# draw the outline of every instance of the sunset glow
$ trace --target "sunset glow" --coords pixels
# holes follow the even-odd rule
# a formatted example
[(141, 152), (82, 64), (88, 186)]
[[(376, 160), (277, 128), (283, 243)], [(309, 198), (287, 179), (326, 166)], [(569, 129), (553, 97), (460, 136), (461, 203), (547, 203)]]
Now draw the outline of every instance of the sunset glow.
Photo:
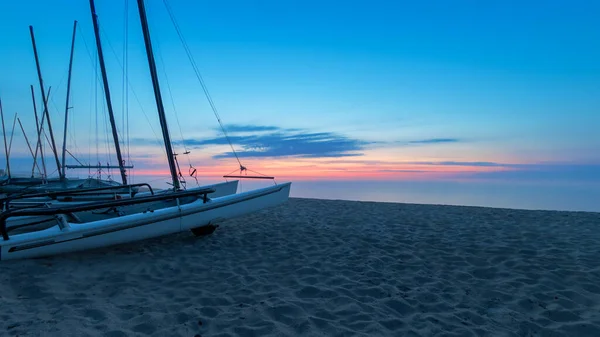
[[(508, 184), (569, 184), (591, 186), (600, 185), (600, 138), (598, 134), (600, 98), (600, 77), (598, 35), (595, 4), (564, 5), (548, 4), (541, 15), (538, 4), (524, 2), (509, 11), (490, 3), (457, 3), (451, 13), (422, 3), (381, 2), (358, 11), (332, 4), (268, 2), (262, 7), (249, 2), (172, 2), (173, 10), (211, 99), (211, 105), (161, 1), (149, 2), (148, 17), (171, 141), (183, 176), (188, 178), (191, 164), (200, 178), (222, 182), (224, 174), (239, 173), (239, 162), (249, 169), (247, 175), (262, 174), (293, 181), (406, 181), (457, 182), (490, 181)], [(27, 3), (8, 1), (0, 3), (0, 44), (11, 53), (0, 53), (0, 92), (11, 146), (10, 161), (14, 174), (31, 175), (32, 157), (26, 144), (37, 139), (29, 85), (38, 83), (27, 25), (34, 25), (45, 83), (53, 88), (48, 105), (59, 152), (62, 144), (66, 71), (73, 19), (80, 22), (76, 38), (67, 136), (67, 164), (113, 165), (117, 162), (96, 53), (88, 3), (61, 0), (37, 3), (33, 13)], [(121, 11), (106, 3), (97, 6), (120, 147), (126, 164), (134, 166), (129, 175), (142, 179), (159, 176), (168, 182), (170, 175), (138, 19), (132, 3)], [(57, 169), (50, 146), (45, 142), (45, 162), (49, 176), (56, 176)], [(68, 170), (71, 176), (98, 176), (94, 170)], [(18, 128), (11, 129), (17, 112), (28, 140)], [(104, 171), (102, 177), (118, 177), (117, 170)]]

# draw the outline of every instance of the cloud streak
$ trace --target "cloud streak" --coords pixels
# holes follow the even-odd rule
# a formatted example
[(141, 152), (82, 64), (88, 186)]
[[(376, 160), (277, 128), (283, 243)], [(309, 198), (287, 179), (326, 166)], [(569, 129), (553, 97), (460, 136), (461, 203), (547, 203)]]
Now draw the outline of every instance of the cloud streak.
[(493, 162), (477, 161), (467, 162), (469, 161), (451, 161), (429, 162), (411, 162), (411, 164), (431, 165), (438, 166), (459, 166), (482, 167), (495, 167), (514, 168), (522, 166), (521, 164), (510, 164)]
[[(245, 125), (230, 125), (226, 127), (230, 135), (229, 140), (241, 150), (235, 151), (239, 157), (248, 158), (282, 157), (313, 158), (354, 157), (364, 155), (361, 151), (370, 143), (330, 132), (309, 132), (305, 130), (293, 129), (286, 129), (273, 126)], [(216, 145), (229, 145), (227, 137), (221, 136), (207, 139), (185, 139), (186, 145), (198, 148)], [(233, 152), (225, 152), (212, 157), (216, 159), (235, 157)], [(252, 135), (243, 135), (249, 132), (260, 133)]]
[[(297, 158), (336, 158), (359, 157), (364, 155), (363, 151), (379, 144), (389, 144), (388, 142), (366, 141), (332, 132), (313, 132), (309, 130), (293, 128), (285, 128), (269, 125), (230, 124), (224, 126), (230, 137), (220, 136), (209, 138), (188, 138), (183, 141), (187, 147), (202, 148), (214, 146), (227, 146), (231, 141), (239, 158), (284, 158), (288, 157)], [(412, 145), (418, 145), (454, 143), (461, 141), (456, 138), (433, 138), (400, 142), (395, 144)], [(144, 145), (154, 145), (157, 141), (148, 139), (132, 139), (133, 143)], [(230, 151), (214, 155), (213, 159), (231, 158), (236, 156)], [(172, 141), (176, 145), (182, 145), (182, 141)], [(221, 128), (214, 128), (216, 132), (221, 132)]]
[[(277, 131), (281, 129), (279, 127), (273, 126), (250, 125), (249, 125), (230, 124), (225, 126), (225, 130), (228, 132), (234, 133), (241, 132), (256, 132), (273, 131)], [(214, 129), (220, 132), (222, 128), (216, 128)]]
[(452, 143), (456, 143), (460, 141), (459, 139), (455, 138), (430, 138), (432, 139), (428, 139), (418, 140), (408, 141), (408, 144), (435, 144)]
[(487, 167), (510, 168), (517, 168), (528, 164), (518, 164), (504, 163), (480, 161), (392, 161), (360, 159), (355, 160), (326, 161), (325, 164), (348, 164), (371, 165), (415, 165), (438, 166), (455, 166), (478, 167)]

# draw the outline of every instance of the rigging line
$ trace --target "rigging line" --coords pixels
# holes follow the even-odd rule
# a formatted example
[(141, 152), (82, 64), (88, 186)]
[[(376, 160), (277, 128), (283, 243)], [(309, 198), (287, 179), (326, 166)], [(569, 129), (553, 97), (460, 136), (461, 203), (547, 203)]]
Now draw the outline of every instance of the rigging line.
[[(106, 150), (105, 154), (105, 158), (109, 166), (110, 166), (111, 152), (110, 148), (111, 149), (109, 137), (110, 132), (109, 122), (107, 121), (106, 104), (103, 104), (102, 107), (103, 109), (102, 114), (104, 117), (104, 124), (105, 146), (105, 150)], [(110, 179), (110, 177), (111, 169), (109, 168), (108, 167), (107, 172)]]
[[(98, 82), (100, 81), (95, 81), (95, 99), (94, 103), (95, 113), (95, 142), (94, 142), (96, 146), (96, 162), (99, 162), (99, 134), (98, 127), (99, 123), (98, 118)], [(96, 58), (96, 64), (95, 69), (96, 75), (97, 77), (98, 69), (98, 58)]]
[(84, 166), (84, 164), (75, 157), (69, 150), (64, 150), (74, 159), (82, 166)]
[[(161, 148), (166, 155), (166, 151), (153, 127), (148, 116), (145, 111), (130, 81), (127, 78), (127, 83), (130, 89), (139, 105), (141, 110), (145, 117), (151, 130), (155, 136), (155, 141)], [(111, 51), (114, 55), (118, 65), (122, 68), (124, 68), (115, 50), (109, 40), (106, 33), (103, 29), (103, 25), (100, 25), (100, 30), (102, 35), (106, 41)]]
[(248, 171), (259, 175), (266, 176), (268, 175), (266, 175), (261, 173), (248, 169), (246, 170)]
[[(63, 77), (61, 79), (59, 83), (56, 87), (57, 89), (56, 88), (55, 92), (60, 89), (60, 87), (63, 83), (65, 79), (66, 76), (67, 78), (67, 74), (64, 73), (68, 73), (68, 70), (63, 73)], [(61, 111), (60, 110), (60, 108), (59, 110), (57, 106), (57, 110)]]
[(240, 169), (246, 169), (242, 164), (224, 127), (212, 98), (210, 95), (202, 77), (194, 60), (190, 50), (183, 36), (179, 27), (169, 4), (167, 0), (162, 0), (165, 6), (179, 38), (182, 44), (190, 62), (206, 96), (209, 103), (228, 142), (237, 161), (240, 166)]
[(125, 11), (124, 15), (125, 19), (124, 28), (125, 26), (124, 39), (124, 57), (123, 61), (124, 73), (123, 88), (124, 104), (124, 110), (126, 117), (126, 133), (127, 155), (128, 162), (131, 162), (130, 149), (129, 117), (129, 96), (128, 98), (129, 93), (127, 85), (128, 79), (128, 42), (129, 28), (128, 30), (129, 22), (129, 12), (128, 10), (130, 1), (126, 0), (124, 5)]
[[(94, 78), (92, 78), (92, 85), (89, 90), (93, 92), (90, 98), (90, 111), (94, 110), (95, 118), (94, 133), (92, 132), (92, 126), (93, 120), (91, 117), (89, 120), (89, 129), (88, 134), (90, 137), (94, 134), (95, 135), (92, 142), (95, 144), (96, 150), (96, 162), (98, 159), (98, 155), (99, 151), (98, 144), (98, 110), (97, 106), (98, 102), (98, 91), (97, 87), (100, 80), (98, 73), (98, 56), (96, 52), (93, 57), (92, 54), (85, 38), (85, 34), (82, 30), (81, 25), (78, 25), (77, 28), (79, 30), (79, 34), (76, 36), (83, 41), (84, 47), (91, 63), (91, 65), (94, 70)], [(88, 139), (88, 162), (91, 162), (92, 154), (92, 145)], [(92, 175), (91, 169), (88, 169), (88, 176), (91, 177)]]
[(227, 176), (232, 174), (233, 173), (234, 173), (238, 170), (236, 169), (230, 172), (231, 173), (226, 174)]
[[(40, 159), (44, 173), (43, 178), (47, 178), (47, 173), (44, 154), (45, 150), (45, 143), (41, 136), (41, 134), (44, 129), (44, 122), (46, 115), (44, 112), (38, 121), (38, 116), (35, 101), (35, 96), (33, 86), (31, 86), (33, 104), (36, 126), (37, 142), (36, 149), (35, 153), (37, 154), (39, 148)], [(48, 96), (50, 96), (50, 91), (52, 87), (50, 86), (48, 89), (48, 94), (46, 97), (46, 107), (48, 102)]]
[[(50, 140), (48, 135), (45, 129), (42, 131), (45, 137), (47, 142), (50, 143)], [(58, 170), (54, 170), (54, 171), (49, 174), (51, 174), (57, 171)], [(47, 176), (49, 176), (48, 174)]]
[(53, 97), (54, 97), (53, 95), (50, 99), (50, 100), (53, 104), (54, 107), (57, 113), (58, 111), (60, 114), (60, 110)]
[[(186, 185), (185, 179), (181, 173), (181, 170), (179, 166), (179, 161), (177, 158), (179, 154), (175, 151), (173, 149), (172, 153), (174, 164), (175, 169), (177, 173), (177, 180), (182, 188), (183, 187), (184, 191), (186, 188), (187, 183)], [(163, 61), (162, 65), (166, 77), (166, 70)], [(171, 138), (169, 146), (173, 147), (173, 142), (172, 138)], [(157, 50), (160, 56), (160, 51), (158, 45), (157, 46)], [(169, 124), (169, 120), (165, 120), (166, 123)], [(173, 103), (173, 108), (175, 111), (175, 106)], [(169, 85), (168, 78), (167, 80), (167, 85)], [(148, 7), (149, 10), (152, 7)], [(175, 184), (175, 181), (173, 181), (173, 184)], [(157, 71), (159, 70), (154, 69)], [(150, 13), (150, 11), (147, 12)], [(158, 76), (158, 74), (155, 75)], [(172, 96), (171, 99), (172, 101)]]
[[(247, 169), (247, 171), (249, 171), (256, 174), (264, 176), (268, 176), (259, 172)], [(277, 184), (277, 183), (275, 179), (273, 177), (273, 181), (276, 186)]]
[[(69, 132), (68, 135), (70, 143), (69, 147), (75, 150), (73, 151), (79, 153), (81, 152), (75, 136), (74, 137), (74, 132)], [(67, 121), (69, 122), (68, 130), (75, 130), (74, 128), (74, 124), (73, 119), (75, 118), (71, 118)], [(75, 113), (74, 116), (76, 115)]]
[[(121, 109), (122, 129), (124, 133), (125, 131), (125, 98), (124, 94), (126, 85), (125, 80), (125, 65), (122, 69), (122, 79), (121, 83), (122, 89), (121, 103), (122, 105)], [(126, 21), (127, 13), (127, 1), (124, 1), (124, 22), (123, 33), (124, 37), (123, 42), (122, 53), (123, 60), (127, 59), (126, 58), (126, 37), (127, 25)], [(124, 138), (122, 136), (121, 141), (123, 147), (126, 143)], [(125, 64), (125, 60), (124, 63)]]
[[(147, 121), (150, 128), (155, 137), (155, 141), (159, 146), (161, 148), (165, 151), (161, 143), (160, 144), (159, 138), (153, 127), (147, 114), (145, 111), (137, 94), (128, 78), (127, 79), (127, 84), (139, 106), (144, 116)], [(97, 60), (95, 61), (91, 54), (86, 41), (81, 30), (80, 26), (77, 26), (81, 33), (77, 35), (83, 39), (85, 48), (92, 63), (97, 68)], [(110, 43), (110, 40), (106, 39), (109, 46), (112, 52), (117, 56), (115, 51)], [(95, 70), (96, 77), (96, 81), (99, 82), (101, 81), (98, 75), (97, 69)], [(117, 62), (121, 68), (123, 68), (118, 57), (117, 58)], [(100, 25), (101, 32), (103, 32), (103, 27), (104, 26)], [(105, 33), (102, 35), (106, 35)]]
[[(115, 58), (119, 64), (120, 68), (121, 66), (121, 71), (124, 71), (124, 67), (122, 66), (115, 50), (112, 46), (109, 39), (108, 38), (108, 34), (104, 31), (103, 26), (104, 25), (100, 25), (99, 17), (98, 19), (100, 31), (102, 35), (104, 41), (107, 42), (111, 50), (115, 56)], [(119, 137), (120, 137), (119, 146), (121, 146), (123, 142), (121, 142), (124, 137), (124, 130), (119, 130), (117, 127), (116, 132), (117, 132)], [(102, 91), (104, 94), (104, 89)], [(116, 123), (115, 126), (116, 128)]]
[[(73, 131), (73, 117), (78, 114), (75, 113), (79, 111), (75, 110), (75, 105), (72, 98), (70, 98), (69, 106), (68, 111), (69, 109), (69, 116), (72, 118), (68, 118), (67, 121), (68, 125), (66, 125), (67, 132), (66, 135), (68, 138), (64, 140), (67, 141), (68, 146), (74, 149), (77, 150), (77, 145), (73, 136), (74, 132)], [(75, 86), (71, 87), (70, 97), (76, 97), (77, 92)], [(67, 146), (65, 146), (65, 150), (66, 148)]]
[[(193, 166), (191, 162), (190, 156), (190, 152), (186, 144), (183, 134), (178, 114), (169, 80), (165, 62), (162, 55), (162, 51), (160, 47), (160, 42), (157, 40), (155, 40), (157, 49), (156, 48), (157, 52), (164, 75), (167, 88), (174, 114), (180, 134), (182, 144), (184, 148), (184, 154), (188, 162), (189, 167), (188, 172), (194, 179), (197, 185), (199, 186), (198, 180), (196, 176), (197, 170)], [(177, 171), (179, 176), (179, 180), (185, 190), (187, 187), (187, 182), (184, 177), (182, 173), (179, 165), (179, 161), (176, 153), (174, 157), (177, 168)]]
[(15, 125), (16, 127), (17, 117), (18, 119), (17, 114), (16, 112), (15, 115), (12, 128), (10, 140), (8, 149), (8, 153), (7, 158), (10, 157), (10, 156), (12, 145), (13, 140)]
[[(61, 79), (56, 87), (55, 92), (60, 89), (60, 87), (64, 81), (68, 73), (68, 71), (64, 71)], [(58, 106), (54, 100), (53, 96), (48, 99), (53, 102), (53, 104), (56, 111), (60, 113), (61, 110), (58, 107)], [(48, 116), (50, 116), (50, 110), (48, 107)]]
[[(63, 75), (59, 83), (56, 87), (55, 92), (59, 90), (61, 86), (68, 74), (68, 67), (63, 73)], [(55, 109), (60, 112), (61, 111), (55, 103)], [(51, 99), (52, 101), (52, 98)]]
[(77, 28), (80, 33), (76, 36), (81, 37), (82, 41), (83, 40), (86, 51), (90, 60), (92, 67), (96, 70), (94, 71), (95, 75), (95, 79), (97, 82), (101, 82), (101, 80), (98, 75), (97, 67), (98, 67), (97, 53), (94, 53), (95, 56), (93, 58), (92, 54), (89, 49), (86, 41), (82, 31), (79, 24), (78, 24)]
[(157, 51), (165, 78), (165, 82), (167, 86), (167, 90), (169, 94), (171, 103), (176, 121), (178, 126), (185, 154), (189, 164), (191, 167), (191, 162), (189, 156), (189, 152), (184, 139), (182, 130), (180, 122), (174, 100), (167, 73), (165, 64), (160, 47), (160, 43), (155, 39)]
[[(32, 157), (34, 157), (34, 154), (28, 139), (27, 134), (26, 134), (22, 124), (20, 118), (17, 118), (18, 123), (22, 131), (24, 137), (26, 141), (27, 146)], [(39, 168), (38, 169), (38, 171), (41, 175), (41, 170), (37, 164), (37, 162), (34, 162), (35, 167)], [(33, 173), (32, 176), (33, 178)]]
[[(93, 111), (94, 93), (93, 93), (95, 88), (94, 83), (96, 82), (93, 78), (92, 81), (90, 88), (90, 94), (89, 99), (90, 97), (89, 112)], [(88, 156), (88, 162), (92, 163), (91, 162), (91, 157), (92, 149), (91, 145), (92, 143), (89, 138), (88, 138), (88, 152), (87, 150)], [(92, 118), (89, 118), (88, 135), (88, 137), (91, 136), (92, 134)], [(91, 171), (92, 170), (88, 169), (88, 175), (91, 175)]]

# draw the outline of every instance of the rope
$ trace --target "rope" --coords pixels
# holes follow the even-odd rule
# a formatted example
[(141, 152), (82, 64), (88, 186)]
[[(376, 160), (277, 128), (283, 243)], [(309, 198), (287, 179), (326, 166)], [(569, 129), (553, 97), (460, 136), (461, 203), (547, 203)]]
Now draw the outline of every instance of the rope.
[(126, 143), (127, 151), (127, 161), (131, 162), (130, 152), (129, 131), (129, 120), (128, 97), (128, 90), (127, 86), (128, 76), (128, 48), (128, 0), (124, 0), (124, 30), (123, 53), (123, 72), (122, 89), (123, 93), (122, 100), (122, 119), (123, 129), (126, 133), (126, 140), (123, 140), (124, 146)]
[(234, 170), (227, 174), (227, 175), (231, 175), (233, 173), (237, 171), (237, 170), (238, 169)]
[[(105, 150), (106, 152), (105, 157), (107, 161), (107, 166), (110, 166), (110, 162), (111, 158), (110, 157), (111, 149), (110, 134), (111, 132), (110, 127), (111, 129), (110, 123), (108, 120), (108, 113), (106, 112), (107, 108), (107, 104), (105, 101), (102, 107), (103, 107), (102, 114), (104, 117), (104, 123), (105, 145)], [(111, 169), (107, 167), (107, 175), (110, 180), (111, 174)], [(104, 93), (104, 89), (102, 89), (103, 94)]]
[(184, 147), (184, 153), (188, 161), (189, 166), (192, 167), (191, 162), (189, 155), (190, 152), (187, 147), (185, 143), (185, 139), (184, 139), (182, 130), (176, 107), (174, 102), (174, 98), (168, 77), (164, 60), (162, 54), (159, 41), (156, 39), (156, 47), (157, 51), (165, 78), (165, 81), (170, 99), (171, 105), (173, 109), (173, 113), (175, 117), (179, 131), (183, 147)]
[(10, 153), (11, 153), (13, 139), (15, 126), (16, 126), (17, 117), (17, 113), (15, 113), (15, 115), (14, 119), (11, 133), (10, 142), (9, 144), (7, 157), (10, 157)]
[(66, 149), (65, 151), (74, 159), (82, 166), (84, 166), (84, 164), (75, 157), (70, 151)]
[[(259, 175), (266, 176), (267, 176), (267, 175), (260, 173), (256, 171), (250, 170), (249, 169), (246, 171), (249, 171)], [(277, 180), (273, 179), (275, 185), (277, 185), (276, 181)]]
[(178, 177), (180, 182), (182, 184), (184, 191), (186, 188), (186, 183), (185, 179), (182, 174), (180, 169), (177, 157), (177, 156), (176, 152), (173, 156), (176, 164)]
[[(149, 126), (153, 134), (154, 134), (156, 143), (157, 143), (165, 154), (166, 152), (160, 141), (158, 136), (154, 129), (146, 112), (143, 107), (139, 98), (131, 83), (127, 77), (127, 84), (139, 106), (139, 107), (148, 123)], [(86, 50), (90, 59), (92, 63), (96, 69), (96, 80), (101, 83), (101, 80), (98, 75), (97, 67), (97, 60), (92, 59), (92, 55), (90, 52), (85, 39), (82, 32), (78, 36), (82, 36)], [(107, 37), (102, 25), (100, 25), (100, 29), (102, 36), (104, 36), (109, 46), (109, 48), (115, 56), (117, 62), (122, 69), (123, 67), (115, 51)], [(81, 31), (80, 25), (78, 25), (78, 29)], [(97, 59), (97, 53), (96, 56)]]
[(196, 76), (199, 81), (207, 99), (230, 146), (235, 157), (237, 161), (240, 166), (240, 170), (245, 170), (245, 168), (242, 164), (225, 129), (219, 115), (216, 107), (200, 73), (189, 48), (185, 40), (177, 22), (174, 16), (170, 6), (167, 0), (162, 0), (165, 6), (179, 38), (185, 50), (189, 60), (194, 70)]
[[(99, 141), (100, 143), (99, 136), (99, 122), (98, 117), (99, 119), (98, 110), (98, 82), (100, 81), (95, 81), (95, 94), (94, 99), (95, 119), (96, 123), (95, 124), (95, 142), (94, 140), (96, 147), (96, 162), (99, 162)], [(98, 75), (98, 66), (99, 56), (96, 57), (96, 62), (95, 66), (96, 78)]]
[[(95, 84), (97, 81), (96, 79), (92, 79), (92, 82), (90, 86), (90, 94), (89, 111), (92, 111), (95, 106), (95, 102), (96, 88)], [(91, 164), (92, 158), (92, 142), (88, 140), (88, 149), (87, 154), (88, 159), (87, 162)], [(93, 123), (92, 118), (88, 118), (89, 122), (88, 135), (91, 139), (92, 131), (92, 127)], [(88, 177), (92, 177), (91, 169), (88, 169)], [(97, 71), (95, 69), (94, 71), (95, 75), (97, 75)]]
[[(171, 8), (171, 7), (167, 0), (162, 0), (172, 23), (180, 40), (197, 78), (222, 131), (239, 165), (240, 176), (244, 172), (249, 171), (242, 163), (235, 149), (229, 136), (226, 131), (214, 102), (211, 96), (195, 61), (193, 57), (190, 49), (183, 35)], [(193, 175), (197, 170), (190, 164), (190, 175), (194, 177), (197, 181), (196, 177)], [(253, 171), (250, 171), (265, 177), (266, 175)], [(167, 85), (169, 88), (169, 93), (171, 94), (169, 85), (167, 79)], [(159, 54), (161, 61), (163, 57)], [(180, 121), (177, 119), (178, 125)], [(190, 152), (186, 150), (186, 154)], [(236, 171), (235, 169), (232, 173)], [(275, 179), (274, 181), (276, 185)], [(181, 126), (180, 131), (181, 133)]]
[(199, 186), (199, 183), (197, 177), (197, 172), (196, 168), (194, 168), (190, 163), (189, 174), (189, 175), (195, 179), (197, 186)]

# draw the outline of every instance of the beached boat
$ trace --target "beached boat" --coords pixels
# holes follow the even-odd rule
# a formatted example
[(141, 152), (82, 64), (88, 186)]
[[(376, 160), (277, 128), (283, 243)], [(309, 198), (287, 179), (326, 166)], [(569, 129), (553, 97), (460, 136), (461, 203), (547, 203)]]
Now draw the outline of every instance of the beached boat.
[[(211, 189), (176, 192), (169, 194), (167, 198), (160, 196), (149, 196), (109, 202), (91, 203), (51, 210), (35, 209), (8, 211), (0, 215), (0, 230), (4, 239), (0, 243), (0, 260), (31, 258), (90, 249), (141, 240), (189, 230), (199, 233), (204, 229), (210, 230), (211, 226), (226, 219), (239, 216), (283, 203), (288, 200), (291, 182), (217, 198), (208, 198)], [(53, 226), (38, 230), (13, 234), (5, 227), (7, 219), (26, 215), (35, 216), (52, 215), (57, 217), (47, 222), (54, 222)], [(16, 230), (26, 230), (27, 226)]]
[[(10, 195), (16, 195), (29, 193), (34, 194), (45, 192), (57, 192), (69, 190), (79, 190), (103, 187), (124, 186), (115, 181), (92, 178), (74, 179), (62, 179), (58, 178), (50, 179), (37, 178), (17, 177), (12, 177), (4, 180), (4, 184), (0, 183), (0, 193)], [(128, 189), (124, 188), (125, 192)]]
[[(177, 167), (166, 122), (152, 50), (143, 0), (137, 0), (138, 7), (158, 112), (173, 185), (172, 190), (161, 193), (116, 200), (55, 205), (47, 208), (37, 208), (7, 209), (0, 214), (0, 233), (2, 237), (0, 244), (0, 260), (31, 258), (103, 247), (161, 236), (191, 229), (195, 235), (209, 234), (214, 230), (214, 225), (227, 219), (239, 216), (284, 203), (289, 197), (291, 183), (285, 183), (240, 193), (217, 197), (210, 196), (217, 191), (213, 188), (197, 188), (182, 190), (179, 180)], [(89, 0), (97, 34), (96, 16), (94, 1)], [(19, 222), (17, 226), (9, 226), (12, 220)], [(240, 170), (246, 169), (240, 163)]]
[[(12, 208), (35, 207), (55, 207), (60, 201), (62, 206), (70, 205), (65, 203), (89, 201), (113, 200), (137, 196), (150, 195), (148, 191), (138, 191), (139, 184), (129, 184), (125, 170), (134, 166), (126, 166), (122, 160), (120, 146), (113, 113), (106, 72), (104, 66), (101, 42), (97, 34), (96, 38), (98, 55), (101, 63), (106, 102), (109, 107), (108, 112), (111, 128), (114, 138), (114, 146), (120, 164), (117, 166), (97, 164), (98, 165), (67, 165), (65, 161), (67, 151), (66, 146), (71, 76), (77, 21), (74, 22), (67, 82), (67, 96), (65, 108), (65, 120), (62, 153), (62, 165), (55, 147), (50, 117), (47, 113), (47, 102), (50, 91), (46, 93), (41, 85), (44, 111), (39, 125), (33, 85), (31, 91), (38, 138), (34, 154), (21, 123), (16, 116), (13, 125), (13, 132), (17, 121), (20, 125), (33, 159), (33, 165), (30, 177), (15, 177), (10, 174), (10, 163), (9, 158), (10, 148), (6, 138), (2, 105), (0, 100), (0, 116), (2, 123), (7, 170), (0, 169), (0, 203), (4, 204), (5, 200), (11, 200)], [(47, 178), (45, 164), (42, 171), (37, 165), (38, 155), (42, 156), (41, 136), (45, 121), (48, 126), (52, 141), (49, 145), (53, 151), (59, 177)], [(122, 183), (109, 179), (91, 178), (66, 178), (66, 169), (79, 169), (107, 170), (119, 168), (121, 175)], [(237, 180), (215, 184), (195, 187), (197, 189), (211, 188), (215, 190), (211, 197), (218, 197), (237, 193)], [(35, 61), (37, 68), (40, 84), (43, 83), (41, 71), (33, 29), (30, 25), (30, 31)], [(33, 176), (36, 166), (40, 172), (41, 177)], [(9, 143), (12, 144), (12, 135)]]
[[(90, 189), (106, 187), (116, 187), (121, 184), (110, 179), (90, 178), (66, 178), (66, 168), (106, 169), (119, 168), (121, 174), (123, 185), (127, 185), (126, 168), (132, 168), (132, 166), (126, 166), (122, 159), (120, 147), (110, 99), (110, 94), (107, 90), (106, 96), (111, 124), (111, 128), (115, 144), (115, 148), (119, 162), (119, 166), (103, 165), (66, 165), (66, 147), (71, 78), (77, 24), (75, 20), (73, 30), (67, 82), (67, 91), (65, 109), (65, 118), (62, 153), (62, 165), (57, 150), (51, 120), (48, 111), (48, 100), (50, 93), (50, 87), (46, 93), (42, 75), (33, 28), (29, 26), (32, 45), (43, 104), (43, 110), (41, 120), (38, 116), (35, 95), (33, 85), (30, 86), (36, 125), (37, 140), (34, 153), (31, 147), (23, 126), (16, 114), (10, 139), (10, 146), (7, 140), (2, 103), (0, 99), (0, 116), (2, 127), (7, 170), (0, 170), (0, 194), (13, 195), (21, 195), (29, 193), (36, 194), (43, 192), (56, 192), (74, 190)], [(11, 174), (10, 165), (10, 150), (15, 127), (17, 120), (22, 131), (33, 160), (33, 164), (30, 176), (15, 176)], [(44, 158), (43, 144), (44, 124), (47, 124), (50, 137), (49, 145), (57, 166), (58, 177), (48, 178)], [(124, 186), (120, 193), (127, 194), (131, 189)], [(38, 164), (38, 154), (41, 158), (42, 170)], [(34, 176), (36, 167), (40, 176)], [(116, 193), (117, 189), (111, 189), (111, 193)], [(99, 199), (105, 197), (98, 194)], [(104, 84), (108, 80), (104, 77)]]
[[(109, 199), (110, 188), (99, 188), (88, 191), (84, 190), (62, 191), (58, 191), (53, 193), (37, 194), (29, 194), (22, 197), (9, 196), (0, 198), (0, 207), (2, 211), (25, 209), (56, 209), (66, 207), (81, 205), (89, 202), (96, 201), (123, 200), (121, 199), (160, 195), (165, 195), (174, 191), (168, 190), (154, 191), (149, 184), (143, 183), (139, 184), (128, 185), (132, 192), (128, 195), (123, 194), (119, 192), (114, 192), (113, 197)], [(231, 195), (237, 192), (238, 180), (209, 185), (188, 189), (188, 191), (203, 190), (209, 189), (214, 191), (210, 193), (211, 199)], [(45, 216), (20, 216), (7, 219), (6, 228), (10, 230), (18, 227), (27, 226), (34, 222), (39, 223), (54, 219), (54, 215), (47, 215)], [(140, 187), (146, 187), (147, 191), (136, 193), (132, 191)], [(106, 191), (102, 195), (99, 190)]]
[[(59, 207), (70, 202), (79, 202), (123, 199), (138, 196), (154, 195), (157, 193), (169, 193), (174, 191), (170, 189), (154, 192), (151, 186), (146, 183), (138, 184), (105, 186), (89, 188), (73, 189), (68, 189), (53, 191), (44, 191), (36, 193), (10, 194), (0, 195), (0, 210), (9, 210), (8, 201), (11, 209), (28, 207), (28, 205), (35, 206), (41, 203), (47, 206), (52, 205)], [(213, 197), (218, 197), (237, 193), (238, 180), (235, 180), (190, 188), (186, 190), (203, 189), (210, 188), (216, 190), (210, 195)], [(145, 189), (141, 192), (140, 188)]]

